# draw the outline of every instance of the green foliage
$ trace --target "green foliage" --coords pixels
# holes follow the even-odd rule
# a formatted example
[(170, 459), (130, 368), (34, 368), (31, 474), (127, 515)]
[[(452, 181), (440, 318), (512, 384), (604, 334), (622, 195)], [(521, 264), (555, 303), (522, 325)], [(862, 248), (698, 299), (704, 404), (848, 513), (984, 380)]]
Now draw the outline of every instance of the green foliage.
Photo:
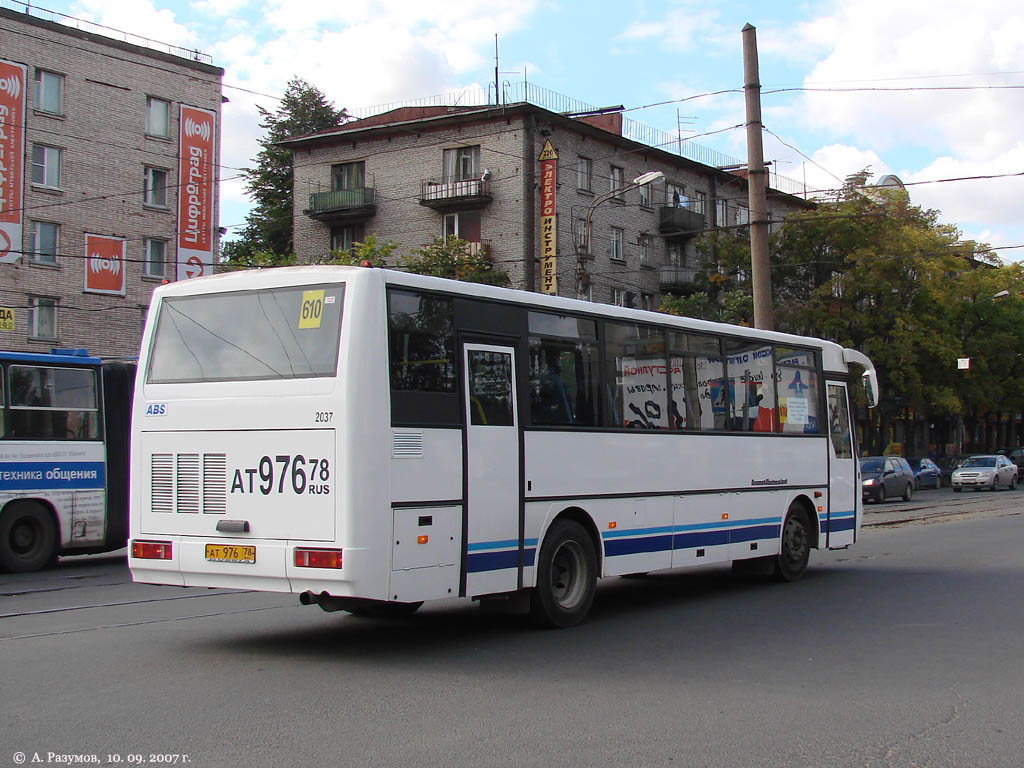
[(399, 245), (391, 240), (379, 244), (376, 234), (371, 233), (366, 236), (362, 242), (355, 243), (352, 251), (331, 251), (328, 257), (316, 263), (355, 266), (362, 266), (367, 263), (370, 267), (385, 268), (392, 262), (392, 255)]
[(429, 275), (470, 282), (499, 286), (508, 286), (511, 280), (504, 271), (498, 269), (488, 260), (483, 252), (471, 253), (469, 243), (459, 238), (452, 236), (446, 239), (436, 238), (431, 244), (419, 249), (413, 249), (410, 256), (402, 258), (401, 266), (411, 273)]
[(285, 263), (293, 250), (292, 232), (293, 193), (292, 151), (277, 144), (287, 138), (311, 133), (340, 125), (348, 116), (344, 109), (336, 109), (321, 91), (299, 78), (292, 78), (278, 108), (274, 113), (258, 106), (262, 118), (259, 126), (266, 132), (260, 142), (262, 148), (255, 159), (255, 166), (244, 170), (246, 192), (252, 195), (254, 205), (238, 238), (224, 245), (222, 260), (234, 266), (245, 266), (259, 252), (273, 254), (273, 267)]
[[(773, 243), (772, 264), (773, 299), (778, 330), (829, 338), (867, 353), (878, 369), (883, 400), (892, 414), (914, 412), (925, 416), (973, 412), (989, 409), (1020, 410), (1024, 403), (1019, 329), (1024, 328), (1024, 294), (1019, 265), (1002, 266), (984, 244), (960, 241), (956, 228), (939, 222), (938, 212), (912, 205), (906, 192), (861, 188), (864, 182), (847, 186), (833, 199), (810, 211), (791, 215)], [(972, 357), (970, 373), (956, 369), (957, 358)], [(1001, 290), (1011, 291), (1009, 298), (993, 301), (989, 299)]]
[(229, 270), (240, 269), (259, 269), (272, 267), (291, 266), (297, 264), (297, 256), (293, 253), (277, 254), (266, 250), (246, 251), (248, 250), (230, 248), (235, 243), (227, 243), (224, 248), (222, 254), (228, 258), (222, 258), (221, 268)]

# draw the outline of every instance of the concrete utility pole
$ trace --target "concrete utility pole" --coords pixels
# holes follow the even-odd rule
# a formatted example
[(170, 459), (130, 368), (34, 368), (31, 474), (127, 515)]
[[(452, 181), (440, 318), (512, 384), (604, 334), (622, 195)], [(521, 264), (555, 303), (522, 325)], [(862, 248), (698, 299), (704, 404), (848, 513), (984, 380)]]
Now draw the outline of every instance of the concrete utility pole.
[(754, 322), (755, 328), (773, 330), (774, 325), (768, 245), (769, 227), (766, 193), (766, 174), (763, 157), (759, 70), (755, 27), (748, 23), (742, 29), (747, 150), (747, 171)]

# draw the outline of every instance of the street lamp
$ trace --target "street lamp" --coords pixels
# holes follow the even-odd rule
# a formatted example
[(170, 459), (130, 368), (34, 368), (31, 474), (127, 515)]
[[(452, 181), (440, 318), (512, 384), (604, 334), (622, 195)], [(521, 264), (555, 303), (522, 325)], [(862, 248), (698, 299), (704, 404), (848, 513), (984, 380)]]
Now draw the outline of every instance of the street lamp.
[(584, 282), (585, 278), (584, 261), (585, 256), (591, 255), (592, 231), (592, 216), (597, 207), (610, 199), (620, 196), (624, 193), (652, 183), (663, 178), (665, 174), (661, 171), (647, 171), (634, 178), (630, 183), (598, 196), (588, 205), (585, 216), (583, 238), (584, 250), (581, 254), (577, 245), (578, 275), (578, 294), (580, 298), (584, 298)]

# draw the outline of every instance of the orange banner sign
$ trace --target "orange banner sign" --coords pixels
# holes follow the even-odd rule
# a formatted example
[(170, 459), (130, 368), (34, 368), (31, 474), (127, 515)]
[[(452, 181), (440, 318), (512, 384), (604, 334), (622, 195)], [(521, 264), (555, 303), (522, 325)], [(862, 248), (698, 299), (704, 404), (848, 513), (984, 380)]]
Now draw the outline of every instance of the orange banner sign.
[(85, 238), (85, 292), (125, 295), (125, 239), (86, 233)]
[(557, 154), (550, 142), (546, 141), (538, 159), (540, 164), (541, 215), (540, 220), (540, 241), (541, 293), (557, 295), (557, 237), (555, 195), (556, 187), (556, 168)]
[(212, 274), (213, 248), (213, 230), (215, 225), (216, 113), (182, 104), (180, 111), (179, 128), (179, 176), (178, 199), (177, 279)]
[(22, 256), (23, 203), (25, 140), (25, 117), (27, 94), (27, 68), (23, 65), (0, 59), (0, 263), (16, 262)]

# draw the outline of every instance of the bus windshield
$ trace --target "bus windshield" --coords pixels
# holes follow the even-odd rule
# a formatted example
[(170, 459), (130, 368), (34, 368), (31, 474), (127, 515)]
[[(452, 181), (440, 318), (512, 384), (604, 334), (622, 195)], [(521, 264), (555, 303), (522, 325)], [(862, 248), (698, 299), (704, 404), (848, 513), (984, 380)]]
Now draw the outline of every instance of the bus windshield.
[(334, 376), (337, 368), (344, 290), (344, 283), (294, 286), (261, 291), (241, 291), (165, 298), (161, 305), (150, 353), (147, 384), (286, 379)]

